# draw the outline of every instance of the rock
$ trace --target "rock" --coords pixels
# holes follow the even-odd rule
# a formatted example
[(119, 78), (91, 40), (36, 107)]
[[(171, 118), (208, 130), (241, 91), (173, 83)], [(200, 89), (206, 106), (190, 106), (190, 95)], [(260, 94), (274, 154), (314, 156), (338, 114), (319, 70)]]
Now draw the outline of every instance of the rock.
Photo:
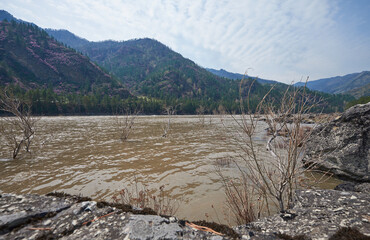
[(340, 184), (334, 188), (334, 190), (345, 191), (361, 192), (364, 193), (370, 193), (370, 183), (358, 183), (350, 182), (346, 182), (341, 184)]
[(358, 184), (356, 185), (354, 190), (357, 192), (368, 193), (370, 193), (370, 183), (360, 183), (362, 184)]
[(334, 190), (343, 191), (355, 191), (355, 188), (356, 184), (352, 182), (344, 182), (346, 183), (342, 183), (338, 185), (334, 188)]
[[(297, 199), (293, 208), (288, 211), (290, 215), (294, 214), (294, 218), (285, 219), (286, 214), (278, 214), (255, 221), (246, 225), (236, 227), (235, 230), (243, 236), (249, 236), (254, 235), (248, 239), (276, 239), (281, 233), (292, 237), (302, 236), (301, 240), (309, 238), (314, 239), (328, 239), (338, 231), (342, 227), (349, 227), (358, 229), (360, 233), (370, 236), (370, 198), (369, 194), (353, 192), (344, 192), (333, 190), (301, 190), (297, 192)], [(305, 238), (301, 235), (307, 236)]]
[(318, 168), (332, 173), (338, 177), (361, 182), (370, 182), (370, 173), (369, 175), (370, 162), (370, 103), (357, 105), (347, 110), (339, 117), (328, 123), (320, 125), (313, 131), (311, 136), (307, 142), (306, 149), (306, 154), (303, 161), (307, 164), (316, 163)]
[(186, 225), (185, 222), (174, 217), (163, 217), (155, 215), (139, 215), (128, 212), (124, 212), (117, 208), (105, 204), (98, 204), (94, 201), (81, 201), (88, 198), (81, 198), (73, 196), (61, 195), (65, 197), (59, 197), (31, 195), (0, 194), (0, 240), (15, 239), (93, 239), (212, 239), (216, 240), (223, 239), (231, 239), (231, 237), (225, 236), (219, 236), (208, 232), (196, 230)]
[[(28, 195), (0, 194), (0, 239), (4, 240), (11, 239), (209, 239), (216, 240), (232, 238), (227, 236), (219, 236), (211, 233), (193, 229), (187, 225), (185, 221), (172, 217), (165, 217), (154, 215), (141, 215), (125, 212), (120, 209), (104, 204), (98, 204), (94, 201), (83, 201), (76, 198)], [(327, 239), (335, 233), (342, 227), (349, 227), (358, 229), (360, 233), (370, 236), (370, 194), (355, 192), (344, 192), (333, 190), (302, 190), (297, 192), (297, 198), (293, 208), (284, 213), (261, 219), (246, 225), (235, 227), (235, 229), (242, 239), (277, 239), (283, 236), (293, 236), (305, 235), (314, 239)], [(298, 239), (309, 239), (302, 237)]]
[(57, 198), (33, 195), (25, 195), (21, 196), (10, 194), (6, 194), (2, 193), (0, 199), (0, 235), (6, 234), (16, 228), (21, 227), (29, 222), (48, 216), (52, 215), (67, 209), (71, 207), (72, 203), (71, 201), (64, 199), (57, 199)]

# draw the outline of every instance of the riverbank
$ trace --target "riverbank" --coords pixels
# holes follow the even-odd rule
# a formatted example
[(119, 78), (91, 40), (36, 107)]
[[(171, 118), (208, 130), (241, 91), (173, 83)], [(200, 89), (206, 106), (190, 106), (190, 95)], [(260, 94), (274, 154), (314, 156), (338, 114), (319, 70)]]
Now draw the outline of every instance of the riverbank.
[(299, 236), (299, 239), (329, 239), (339, 231), (348, 231), (352, 234), (358, 234), (358, 239), (370, 239), (370, 193), (330, 190), (302, 190), (297, 192), (297, 197), (294, 207), (285, 213), (263, 218), (246, 225), (239, 226), (234, 228), (237, 235), (230, 233), (220, 235), (211, 232), (210, 228), (205, 231), (197, 229), (197, 227), (174, 217), (154, 216), (151, 212), (125, 211), (116, 206), (93, 201), (79, 197), (1, 194), (0, 201), (0, 239), (134, 239), (230, 239), (237, 237), (244, 239), (288, 239)]

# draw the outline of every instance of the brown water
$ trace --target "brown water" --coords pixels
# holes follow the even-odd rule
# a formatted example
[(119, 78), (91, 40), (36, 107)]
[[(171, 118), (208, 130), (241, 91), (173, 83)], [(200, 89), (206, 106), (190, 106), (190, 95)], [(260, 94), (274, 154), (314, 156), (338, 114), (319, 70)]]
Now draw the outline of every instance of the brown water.
[[(33, 193), (44, 194), (54, 191), (63, 191), (67, 193), (88, 196), (96, 200), (106, 200), (111, 201), (113, 194), (124, 187), (132, 186), (135, 178), (140, 182), (148, 184), (148, 188), (158, 188), (164, 184), (166, 193), (174, 198), (182, 198), (182, 204), (176, 215), (181, 218), (192, 220), (206, 219), (205, 214), (210, 216), (208, 220), (218, 221), (217, 216), (224, 223), (222, 211), (224, 196), (218, 176), (215, 172), (215, 162), (220, 158), (237, 155), (240, 151), (239, 147), (229, 141), (225, 129), (218, 116), (207, 116), (205, 126), (201, 124), (197, 116), (176, 116), (171, 119), (171, 131), (167, 138), (162, 137), (163, 132), (162, 127), (167, 121), (167, 116), (141, 116), (137, 118), (134, 130), (127, 141), (122, 142), (119, 138), (115, 124), (115, 117), (105, 116), (91, 116), (87, 117), (44, 117), (37, 123), (37, 133), (34, 142), (32, 155), (20, 155), (19, 159), (9, 160), (10, 151), (6, 148), (4, 138), (0, 143), (0, 191), (11, 193)], [(262, 121), (257, 128), (259, 133), (254, 140), (259, 144), (264, 145), (267, 137), (264, 130), (267, 126)], [(324, 187), (331, 188), (337, 184), (338, 180), (333, 180), (326, 183)], [(227, 166), (229, 172), (236, 171), (235, 167)], [(226, 125), (231, 124), (232, 119), (225, 118)]]

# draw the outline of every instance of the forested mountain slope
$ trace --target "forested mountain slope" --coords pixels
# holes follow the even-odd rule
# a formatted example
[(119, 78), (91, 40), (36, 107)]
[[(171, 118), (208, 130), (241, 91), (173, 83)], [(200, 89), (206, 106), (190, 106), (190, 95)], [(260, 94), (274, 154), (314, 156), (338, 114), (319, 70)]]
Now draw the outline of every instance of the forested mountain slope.
[(99, 91), (112, 94), (117, 94), (123, 97), (127, 97), (129, 93), (119, 82), (86, 57), (77, 53), (74, 49), (68, 48), (56, 41), (43, 30), (34, 25), (21, 22), (18, 23), (14, 21), (10, 22), (2, 21), (0, 25), (0, 84), (3, 85), (11, 83), (17, 83), (23, 88), (27, 89), (38, 88), (51, 88), (57, 92), (76, 92), (85, 94)]
[(47, 32), (63, 43), (74, 48), (90, 57), (90, 59), (98, 63), (118, 78), (133, 92), (139, 95), (143, 95), (160, 98), (171, 97), (210, 98), (216, 100), (231, 94), (234, 98), (237, 93), (234, 87), (238, 85), (229, 80), (231, 79), (222, 78), (212, 74), (192, 61), (183, 57), (158, 41), (149, 38), (124, 41), (120, 42), (116, 41), (88, 42), (74, 39), (74, 34), (64, 30), (55, 30), (47, 29)]

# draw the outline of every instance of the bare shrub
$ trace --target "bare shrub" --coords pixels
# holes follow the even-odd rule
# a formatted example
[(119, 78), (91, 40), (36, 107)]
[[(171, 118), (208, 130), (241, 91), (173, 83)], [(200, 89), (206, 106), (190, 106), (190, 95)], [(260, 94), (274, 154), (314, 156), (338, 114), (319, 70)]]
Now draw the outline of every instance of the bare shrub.
[(213, 121), (214, 116), (219, 115), (219, 112), (215, 109), (213, 110), (211, 115), (209, 115), (209, 124), (211, 125)]
[(10, 91), (6, 88), (5, 90), (0, 90), (0, 110), (12, 115), (0, 118), (0, 131), (5, 140), (6, 144), (11, 150), (13, 160), (17, 157), (23, 145), (27, 153), (31, 152), (30, 151), (30, 147), (35, 131), (35, 125), (39, 118), (32, 116), (31, 111), (31, 104), (27, 102), (23, 101), (19, 99)]
[(230, 165), (233, 161), (231, 157), (229, 156), (225, 157), (221, 157), (217, 158), (214, 160), (214, 165), (215, 163), (216, 167), (230, 167)]
[(176, 108), (171, 106), (165, 106), (164, 109), (164, 114), (167, 115), (167, 120), (162, 126), (163, 133), (162, 137), (167, 137), (169, 134), (170, 133), (171, 121), (172, 116), (176, 113)]
[(148, 189), (146, 185), (139, 183), (135, 177), (134, 186), (130, 189), (125, 187), (115, 194), (112, 198), (115, 203), (119, 203), (129, 205), (139, 209), (150, 208), (154, 210), (159, 215), (164, 215), (171, 216), (175, 215), (178, 210), (180, 205), (179, 201), (173, 199), (166, 194), (164, 190), (165, 186), (163, 185), (156, 189)]
[[(222, 180), (228, 206), (234, 214), (236, 221), (240, 224), (254, 220), (265, 207), (268, 214), (274, 209), (278, 209), (283, 212), (290, 207), (293, 200), (295, 191), (299, 186), (300, 181), (304, 176), (304, 172), (311, 169), (303, 168), (302, 159), (306, 143), (313, 129), (303, 126), (303, 116), (311, 110), (319, 101), (311, 97), (306, 92), (305, 87), (299, 88), (289, 87), (285, 92), (279, 105), (267, 101), (272, 89), (262, 98), (255, 108), (251, 110), (250, 93), (253, 83), (249, 84), (247, 91), (242, 89), (244, 78), (240, 85), (240, 100), (241, 116), (231, 115), (236, 129), (226, 129), (231, 135), (231, 139), (241, 150), (240, 159), (234, 162), (238, 170), (238, 177), (229, 177), (218, 169), (218, 173)], [(265, 149), (254, 141), (257, 128), (262, 123), (261, 118), (267, 123), (270, 134)], [(247, 98), (243, 100), (242, 93), (247, 93)], [(258, 203), (253, 203), (252, 198), (258, 199)], [(243, 108), (246, 102), (247, 109)]]
[(125, 111), (121, 111), (121, 115), (117, 114), (116, 113), (115, 120), (115, 128), (116, 130), (119, 134), (119, 139), (122, 141), (127, 141), (131, 133), (133, 132), (136, 120), (137, 117), (140, 112), (139, 110), (135, 110), (135, 111), (131, 113), (131, 111), (127, 109)]
[[(318, 101), (307, 95), (305, 87), (292, 89), (288, 88), (284, 94), (279, 107), (274, 107), (270, 104), (263, 104), (262, 107), (265, 114), (266, 121), (272, 133), (266, 144), (266, 148), (270, 153), (272, 157), (269, 163), (271, 167), (257, 163), (256, 164), (259, 180), (254, 181), (256, 185), (264, 184), (270, 196), (274, 198), (278, 202), (280, 211), (285, 211), (290, 205), (293, 200), (294, 193), (297, 188), (297, 184), (298, 179), (303, 177), (303, 173), (308, 170), (303, 168), (302, 159), (306, 143), (314, 128), (308, 128), (303, 125), (304, 115), (311, 111), (311, 109), (317, 105)], [(278, 149), (278, 146), (272, 146), (273, 141), (284, 141), (286, 145), (284, 149)]]
[[(204, 106), (200, 105), (202, 106), (200, 106), (196, 109), (196, 113), (198, 117), (198, 119), (201, 125), (201, 127), (204, 127), (205, 125), (205, 110)], [(211, 122), (211, 117), (210, 120)]]

